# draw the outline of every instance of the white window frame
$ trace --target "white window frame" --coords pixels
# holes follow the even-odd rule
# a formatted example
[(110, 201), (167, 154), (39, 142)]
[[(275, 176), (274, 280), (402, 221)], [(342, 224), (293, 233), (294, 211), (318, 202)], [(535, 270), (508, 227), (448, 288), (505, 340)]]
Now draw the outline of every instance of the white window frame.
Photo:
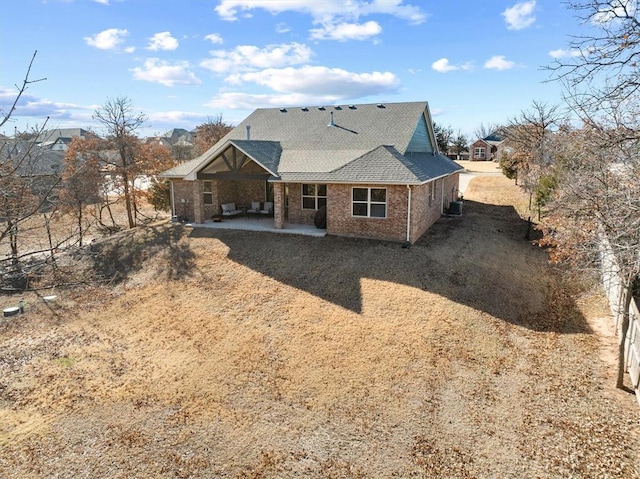
[(474, 158), (486, 158), (486, 148), (484, 147), (475, 147), (474, 150)]
[(436, 184), (437, 180), (435, 180), (428, 183), (428, 203), (430, 206), (434, 200), (435, 202), (436, 196)]
[[(324, 199), (325, 206), (326, 204), (327, 198), (326, 194), (327, 188), (327, 184), (323, 184), (301, 183), (301, 209), (311, 211), (320, 209), (318, 205), (320, 199)], [(310, 198), (314, 200), (314, 204), (315, 208), (306, 208), (304, 205), (304, 198)], [(315, 195), (304, 195), (304, 189), (305, 185), (313, 186)], [(319, 186), (323, 186), (325, 189), (325, 195), (318, 195)]]
[[(213, 182), (211, 181), (205, 181), (207, 180), (203, 181), (203, 204), (206, 205), (212, 205), (213, 203)], [(207, 191), (206, 186), (208, 183), (210, 186), (209, 191)], [(209, 198), (209, 202), (207, 202), (207, 198)]]
[[(351, 194), (351, 216), (355, 218), (364, 218), (385, 219), (387, 218), (388, 204), (388, 189), (383, 187), (352, 187)], [(372, 202), (371, 195), (372, 190), (384, 190), (385, 194), (385, 202), (373, 201)], [(371, 205), (384, 205), (384, 216), (371, 216)], [(354, 204), (365, 204), (367, 208), (367, 215), (358, 215), (354, 214)], [(367, 200), (354, 200), (354, 190), (358, 189), (367, 190)]]

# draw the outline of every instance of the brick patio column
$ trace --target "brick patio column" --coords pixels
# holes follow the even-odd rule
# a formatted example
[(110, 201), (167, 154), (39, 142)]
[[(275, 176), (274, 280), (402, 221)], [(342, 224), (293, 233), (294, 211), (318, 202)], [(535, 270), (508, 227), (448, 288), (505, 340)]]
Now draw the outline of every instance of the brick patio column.
[(202, 191), (203, 185), (202, 181), (197, 180), (193, 182), (193, 193), (192, 197), (194, 218), (194, 223), (204, 223), (203, 199)]
[(275, 228), (280, 229), (284, 229), (285, 217), (285, 188), (283, 183), (274, 183), (274, 224)]

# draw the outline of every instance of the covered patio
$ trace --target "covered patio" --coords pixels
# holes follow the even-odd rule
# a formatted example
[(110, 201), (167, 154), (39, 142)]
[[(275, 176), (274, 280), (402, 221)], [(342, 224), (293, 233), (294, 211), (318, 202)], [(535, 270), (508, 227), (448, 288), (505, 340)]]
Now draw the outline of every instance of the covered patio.
[(249, 231), (258, 231), (283, 234), (293, 234), (317, 237), (323, 237), (327, 234), (325, 229), (319, 229), (312, 225), (306, 225), (285, 223), (283, 228), (275, 228), (273, 218), (269, 217), (264, 218), (260, 217), (236, 217), (232, 219), (224, 219), (218, 222), (207, 220), (202, 223), (187, 223), (188, 226), (216, 229), (229, 229)]

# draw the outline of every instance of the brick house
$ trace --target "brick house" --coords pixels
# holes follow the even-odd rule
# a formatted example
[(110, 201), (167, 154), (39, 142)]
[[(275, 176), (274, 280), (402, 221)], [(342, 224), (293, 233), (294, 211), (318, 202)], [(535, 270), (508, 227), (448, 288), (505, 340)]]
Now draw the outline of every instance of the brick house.
[(484, 138), (476, 140), (469, 148), (469, 161), (499, 161), (502, 150), (502, 146), (504, 142), (504, 138), (494, 133)]
[(326, 234), (369, 238), (414, 243), (458, 197), (458, 181), (460, 166), (438, 151), (427, 102), (270, 109), (258, 109), (200, 157), (164, 172), (162, 176), (171, 181), (172, 213), (201, 224), (220, 212), (222, 203), (248, 206), (253, 202), (272, 202), (274, 228), (284, 228), (286, 224), (313, 224), (319, 210), (326, 211)]

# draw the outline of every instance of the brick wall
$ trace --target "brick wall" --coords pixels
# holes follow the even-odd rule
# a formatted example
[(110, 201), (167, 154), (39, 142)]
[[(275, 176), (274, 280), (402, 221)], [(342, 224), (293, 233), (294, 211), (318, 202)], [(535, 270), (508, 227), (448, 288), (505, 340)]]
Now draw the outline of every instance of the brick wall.
[(212, 204), (204, 204), (204, 180), (193, 181), (173, 180), (175, 208), (175, 214), (181, 217), (186, 217), (188, 221), (203, 222), (221, 212), (220, 204), (234, 202), (239, 206), (250, 206), (252, 201), (259, 201), (264, 202), (266, 193), (265, 181), (259, 180), (212, 180)]
[(266, 190), (265, 181), (261, 180), (216, 180), (214, 183), (214, 196), (216, 196), (219, 204), (235, 202), (237, 206), (250, 206), (252, 202), (258, 201), (263, 202), (265, 201)]
[(412, 188), (412, 201), (410, 242), (413, 243), (419, 239), (441, 216), (444, 210), (448, 208), (450, 202), (456, 200), (458, 195), (459, 173), (456, 173), (447, 177), (439, 179), (434, 182), (435, 196), (433, 199), (430, 193), (429, 183)]
[(194, 182), (181, 180), (172, 180), (173, 187), (174, 209), (174, 214), (181, 218), (186, 218), (189, 222), (194, 220), (193, 190), (194, 188)]
[[(491, 154), (489, 146), (483, 141), (479, 140), (471, 145), (469, 153), (470, 153), (470, 161), (483, 161), (488, 160)], [(484, 148), (484, 157), (475, 157), (475, 148)]]
[(459, 194), (459, 172), (457, 172), (443, 179), (444, 183), (444, 200), (443, 205), (446, 210), (449, 206), (450, 201), (457, 201)]
[[(366, 187), (380, 187), (375, 185), (343, 185), (329, 184), (327, 192), (327, 233), (335, 235), (380, 239), (403, 242), (407, 237), (407, 218), (408, 190), (406, 186), (387, 186), (387, 218), (365, 218), (352, 216), (352, 190), (353, 186)], [(440, 218), (444, 208), (448, 208), (449, 202), (457, 199), (459, 173), (434, 181), (435, 197), (431, 197), (429, 184), (413, 186), (411, 193), (411, 226), (409, 238), (411, 243), (415, 242)]]
[(280, 229), (284, 228), (285, 218), (285, 184), (281, 183), (274, 183), (274, 227)]
[(381, 239), (395, 241), (404, 241), (406, 237), (407, 199), (407, 186), (387, 186), (387, 218), (365, 218), (352, 216), (352, 186), (380, 188), (380, 185), (354, 185), (328, 184), (327, 189), (327, 233), (334, 235)]
[(315, 216), (317, 210), (302, 210), (302, 184), (287, 184), (288, 208), (288, 221), (294, 224), (298, 224), (313, 225)]

